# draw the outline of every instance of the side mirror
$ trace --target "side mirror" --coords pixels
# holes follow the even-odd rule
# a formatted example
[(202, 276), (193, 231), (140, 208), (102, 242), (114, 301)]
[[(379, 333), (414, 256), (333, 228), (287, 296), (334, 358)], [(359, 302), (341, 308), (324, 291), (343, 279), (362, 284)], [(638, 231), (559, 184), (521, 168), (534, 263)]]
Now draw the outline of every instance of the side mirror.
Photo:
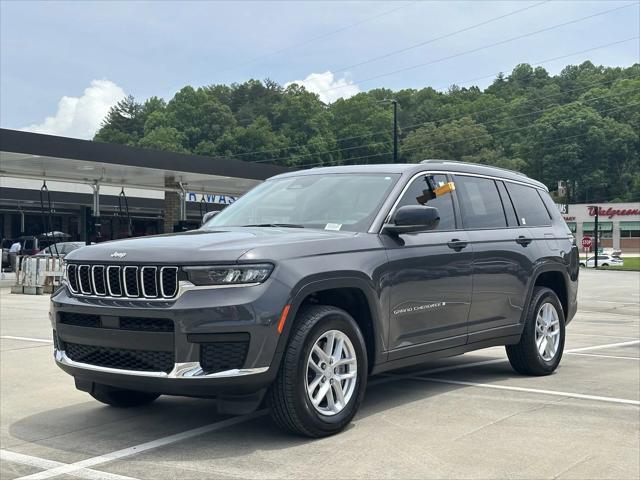
[(418, 205), (407, 205), (399, 208), (395, 211), (389, 223), (383, 225), (383, 232), (387, 232), (396, 235), (403, 233), (426, 231), (434, 229), (439, 225), (440, 217), (437, 208), (433, 207)]
[(212, 211), (204, 214), (203, 216), (201, 225), (203, 225), (207, 223), (208, 221), (219, 213), (219, 211)]

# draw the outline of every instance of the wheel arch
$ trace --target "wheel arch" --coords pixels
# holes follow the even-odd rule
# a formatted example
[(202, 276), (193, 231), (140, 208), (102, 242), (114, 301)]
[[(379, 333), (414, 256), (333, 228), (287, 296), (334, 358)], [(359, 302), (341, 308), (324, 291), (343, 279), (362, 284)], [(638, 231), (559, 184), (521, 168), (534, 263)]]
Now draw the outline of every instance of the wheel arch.
[(384, 330), (377, 296), (369, 280), (353, 275), (309, 280), (300, 284), (295, 290), (289, 303), (290, 307), (287, 316), (278, 350), (280, 354), (286, 349), (291, 330), (295, 324), (300, 312), (308, 305), (318, 304), (334, 306), (343, 309), (351, 315), (359, 326), (365, 339), (370, 370), (377, 364), (385, 360), (385, 344), (383, 336)]

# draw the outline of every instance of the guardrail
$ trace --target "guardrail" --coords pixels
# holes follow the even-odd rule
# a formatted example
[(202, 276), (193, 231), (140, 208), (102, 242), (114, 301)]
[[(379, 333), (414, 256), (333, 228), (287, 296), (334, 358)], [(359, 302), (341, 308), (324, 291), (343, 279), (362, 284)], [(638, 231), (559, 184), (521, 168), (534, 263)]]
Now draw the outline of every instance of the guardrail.
[(61, 258), (49, 256), (18, 256), (16, 263), (18, 267), (16, 273), (16, 284), (12, 287), (11, 292), (21, 294), (40, 294), (53, 292), (60, 284), (63, 273), (62, 262)]

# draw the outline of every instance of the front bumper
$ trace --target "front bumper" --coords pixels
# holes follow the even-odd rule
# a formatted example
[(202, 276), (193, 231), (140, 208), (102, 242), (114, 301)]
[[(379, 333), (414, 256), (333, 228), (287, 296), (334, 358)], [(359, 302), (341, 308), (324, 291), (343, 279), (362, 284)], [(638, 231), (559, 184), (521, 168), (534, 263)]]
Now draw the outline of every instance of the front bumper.
[[(287, 288), (274, 281), (243, 288), (214, 288), (189, 291), (170, 301), (99, 298), (73, 295), (64, 287), (53, 295), (50, 313), (55, 343), (55, 361), (62, 369), (76, 378), (76, 384), (100, 383), (117, 387), (173, 395), (213, 397), (222, 394), (244, 394), (258, 391), (269, 385), (276, 376), (279, 361), (278, 348), (280, 340), (276, 325), (281, 311), (287, 299)], [(166, 369), (128, 368), (127, 363), (94, 355), (88, 362), (70, 353), (70, 345), (94, 349), (100, 353), (107, 351), (152, 353), (158, 349), (171, 356), (172, 362)], [(229, 368), (211, 370), (203, 367), (203, 344), (215, 348), (216, 340), (241, 335), (248, 341), (243, 360)], [(160, 319), (173, 325), (172, 332), (137, 331), (121, 328), (124, 318), (132, 320)], [(68, 315), (98, 318), (98, 326), (69, 325), (66, 320)]]

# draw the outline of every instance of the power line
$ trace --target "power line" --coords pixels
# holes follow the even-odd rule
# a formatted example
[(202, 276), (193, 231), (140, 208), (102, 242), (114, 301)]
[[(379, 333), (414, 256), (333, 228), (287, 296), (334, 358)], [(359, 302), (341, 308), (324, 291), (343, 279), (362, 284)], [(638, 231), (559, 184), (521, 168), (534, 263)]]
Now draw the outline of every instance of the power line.
[[(640, 36), (635, 36), (629, 38), (600, 45), (579, 51), (543, 60), (529, 64), (533, 66), (539, 65), (577, 55), (638, 39)], [(249, 152), (243, 152), (224, 155), (227, 158), (242, 157), (257, 154), (264, 154), (308, 147), (308, 143), (303, 144), (297, 144), (286, 147), (266, 150), (257, 150)], [(539, 97), (538, 99), (548, 98), (561, 95), (578, 90), (589, 88), (599, 85), (617, 81), (622, 79), (614, 79), (601, 82), (597, 82), (576, 89), (566, 90), (544, 97)], [(387, 129), (360, 135), (337, 138), (335, 142), (340, 142), (373, 136), (388, 133)], [(502, 72), (498, 72), (487, 76), (453, 83), (454, 84), (465, 84), (479, 79), (488, 78), (497, 75)], [(433, 121), (428, 121), (409, 125), (402, 127), (406, 129), (421, 126)], [(271, 159), (253, 161), (252, 163), (260, 163), (273, 161)], [(485, 113), (494, 109), (475, 111), (472, 114)], [(318, 143), (327, 143), (332, 142), (335, 140), (325, 140)], [(629, 78), (637, 78), (633, 76)], [(516, 64), (511, 69), (515, 68)]]
[(494, 22), (517, 14), (534, 8), (549, 2), (550, 0), (546, 0), (524, 7), (499, 16), (490, 18), (486, 20), (452, 32), (436, 37), (378, 56), (356, 63), (336, 69), (335, 72), (345, 72), (354, 68), (358, 67), (383, 59), (402, 53), (454, 36)]
[[(562, 27), (580, 22), (616, 11), (633, 6), (637, 6), (639, 3), (633, 3), (610, 9), (569, 21), (560, 23), (531, 32), (506, 39), (469, 50), (439, 58), (434, 60), (417, 64), (366, 78), (358, 81), (358, 85), (389, 76), (425, 66), (430, 65), (466, 55), (511, 42)], [(345, 88), (352, 85), (342, 85), (314, 92), (318, 94)]]
[[(366, 144), (317, 152), (311, 152), (299, 155), (278, 157), (274, 159), (257, 160), (249, 163), (257, 163), (276, 162), (280, 160), (290, 160), (317, 155), (322, 155), (346, 151), (363, 148), (371, 148), (386, 144), (386, 142), (377, 142)], [(465, 114), (461, 116), (454, 116), (446, 118), (414, 125), (412, 126), (422, 126), (431, 123), (457, 120), (474, 115), (500, 110), (505, 110), (509, 105), (505, 106), (482, 110)], [(553, 106), (535, 111), (507, 117), (506, 119), (499, 119), (491, 122), (477, 123), (477, 125), (485, 126), (522, 117), (526, 117), (554, 109), (559, 105), (553, 105)], [(587, 90), (595, 86), (619, 80), (619, 79), (597, 82), (586, 86), (541, 97), (536, 98), (537, 101), (565, 94), (572, 91), (581, 90)], [(585, 102), (593, 101), (617, 95), (613, 93), (589, 99)], [(632, 89), (622, 93), (627, 93), (637, 91)], [(630, 78), (638, 78), (638, 76), (634, 76)], [(577, 103), (584, 104), (581, 101)]]
[[(486, 134), (477, 136), (467, 137), (461, 140), (424, 144), (407, 149), (403, 149), (403, 153), (409, 151), (414, 151), (418, 149), (437, 146), (452, 144), (476, 138), (481, 138), (486, 136)], [(492, 136), (497, 135), (530, 129), (534, 127), (534, 125), (529, 125), (525, 126), (509, 129), (500, 130), (489, 134)], [(345, 160), (349, 161), (367, 158), (373, 158), (385, 155), (391, 155), (391, 151), (374, 154), (365, 155), (358, 157), (352, 157)], [(610, 113), (615, 111), (633, 107), (640, 106), (639, 102), (604, 110), (600, 113)], [(316, 162), (318, 163), (299, 165), (299, 167), (304, 168), (322, 165), (325, 163), (320, 162)], [(567, 137), (563, 137), (558, 140), (571, 138), (574, 136), (569, 136)], [(589, 132), (577, 135), (575, 136), (580, 136), (588, 134)], [(554, 140), (547, 143), (552, 143)]]
[(252, 59), (234, 66), (222, 70), (218, 70), (217, 73), (224, 73), (257, 62), (266, 58), (272, 57), (328, 37), (342, 32), (349, 29), (393, 13), (399, 10), (418, 2), (412, 1), (393, 8), (350, 24), (303, 41), (299, 43), (285, 47), (262, 56), (256, 57)]

